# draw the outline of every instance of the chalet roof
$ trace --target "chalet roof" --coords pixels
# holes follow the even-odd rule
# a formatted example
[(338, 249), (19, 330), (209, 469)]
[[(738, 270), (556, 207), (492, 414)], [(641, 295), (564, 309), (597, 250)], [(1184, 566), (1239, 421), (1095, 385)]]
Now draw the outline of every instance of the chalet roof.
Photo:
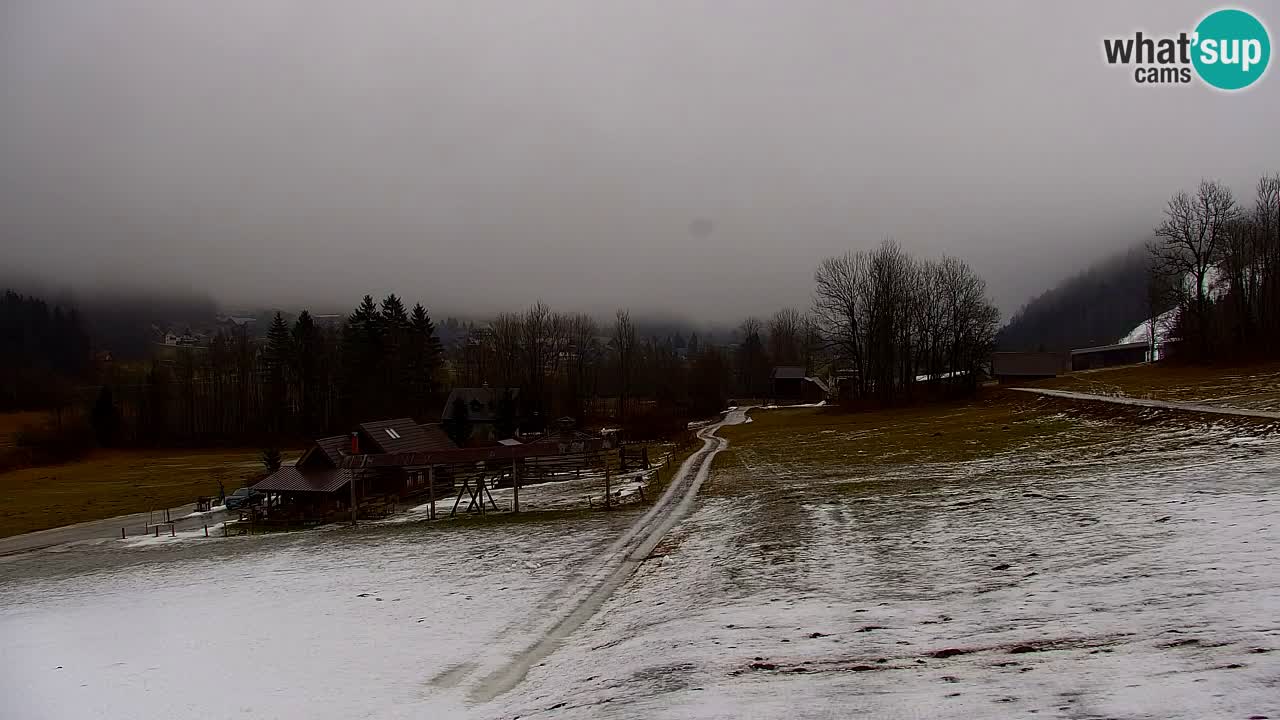
[(468, 411), (468, 419), (473, 422), (493, 422), (496, 418), (500, 402), (506, 393), (510, 393), (513, 400), (519, 397), (519, 388), (497, 388), (482, 387), (478, 388), (456, 388), (452, 390), (442, 412), (442, 420), (453, 420), (453, 411), (456, 400), (461, 399), (466, 403)]
[[(411, 418), (396, 419), (367, 422), (359, 425), (360, 431), (376, 446), (378, 451), (385, 453), (424, 452), (454, 449), (454, 444), (438, 425), (420, 425)], [(372, 452), (375, 448), (370, 448), (362, 452)]]
[(330, 462), (335, 467), (340, 466), (342, 457), (348, 453), (350, 445), (350, 441), (347, 436), (340, 435), (330, 437), (317, 439), (315, 442), (317, 448)]
[(785, 379), (800, 380), (805, 378), (805, 368), (802, 366), (777, 366), (772, 369), (771, 376), (774, 379)]
[(457, 446), (444, 430), (440, 423), (419, 424), (420, 430), (424, 433), (427, 438), (427, 445), (424, 450), (431, 451), (455, 449)]
[(304, 472), (293, 466), (285, 466), (252, 486), (253, 490), (264, 492), (297, 493), (332, 493), (346, 487), (353, 475), (352, 470), (340, 469), (329, 469)]

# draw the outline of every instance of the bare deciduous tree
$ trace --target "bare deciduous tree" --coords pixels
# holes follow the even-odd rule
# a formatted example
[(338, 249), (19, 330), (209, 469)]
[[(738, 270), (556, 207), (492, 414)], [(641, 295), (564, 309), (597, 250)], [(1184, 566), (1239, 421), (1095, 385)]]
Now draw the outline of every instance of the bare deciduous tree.
[(872, 253), (858, 252), (823, 261), (816, 274), (814, 316), (837, 360), (853, 371), (854, 396), (892, 402), (914, 393), (918, 373), (951, 387), (973, 387), (978, 369), (993, 345), (998, 313), (986, 297), (986, 284), (963, 262), (949, 257), (937, 262), (918, 262), (889, 240)]
[(1182, 293), (1183, 319), (1193, 323), (1200, 338), (1208, 338), (1203, 330), (1208, 322), (1211, 274), (1221, 259), (1228, 243), (1231, 226), (1239, 216), (1239, 210), (1229, 188), (1215, 181), (1202, 180), (1194, 197), (1183, 191), (1178, 192), (1167, 204), (1164, 221), (1154, 230), (1156, 240), (1150, 249), (1165, 274), (1177, 278)]
[(635, 374), (635, 365), (637, 350), (636, 330), (631, 320), (629, 311), (620, 308), (616, 313), (613, 329), (612, 348), (616, 361), (618, 396), (618, 414), (620, 421), (625, 421)]
[(804, 339), (805, 319), (802, 313), (794, 308), (787, 307), (777, 311), (769, 320), (767, 332), (768, 336), (767, 343), (769, 354), (776, 365), (790, 365), (802, 362), (802, 348)]
[(584, 413), (584, 401), (596, 392), (594, 372), (601, 358), (601, 348), (598, 340), (599, 328), (596, 322), (588, 315), (580, 313), (569, 315), (565, 321), (566, 328), (565, 332), (569, 365), (568, 370), (568, 398), (567, 407), (575, 417), (582, 417)]

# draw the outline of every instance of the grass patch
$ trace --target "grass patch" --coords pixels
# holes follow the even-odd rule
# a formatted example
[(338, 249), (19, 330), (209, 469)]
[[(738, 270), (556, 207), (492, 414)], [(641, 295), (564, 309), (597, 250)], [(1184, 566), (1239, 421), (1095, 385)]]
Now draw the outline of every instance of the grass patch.
[(0, 474), (0, 537), (137, 512), (177, 506), (194, 501), (197, 496), (217, 495), (219, 479), (223, 482), (228, 493), (263, 473), (258, 450), (179, 451), (170, 450), (97, 451), (85, 460), (59, 465), (20, 469)]
[(1039, 387), (1106, 395), (1112, 395), (1168, 401), (1197, 402), (1242, 408), (1280, 410), (1280, 362), (1233, 367), (1147, 364), (1078, 372), (1064, 376), (1024, 384), (1029, 387)]
[[(1112, 404), (1045, 397), (1001, 387), (987, 387), (969, 401), (856, 412), (827, 408), (753, 410), (750, 423), (722, 428), (721, 433), (731, 444), (715, 458), (712, 479), (703, 494), (724, 497), (769, 497), (775, 510), (805, 499), (821, 498), (824, 493), (924, 492), (943, 485), (958, 488), (974, 482), (1002, 482), (1004, 478), (1029, 472), (1048, 475), (1070, 466), (1105, 466), (1135, 452), (1152, 452), (1161, 447), (1181, 448), (1212, 430), (1249, 436), (1268, 435), (1280, 429), (1274, 421), (1213, 417)], [(1257, 378), (1257, 372), (1218, 373), (1215, 382)], [(1129, 377), (1145, 377), (1140, 371), (1130, 370)], [(1189, 382), (1202, 374), (1188, 373)]]
[[(996, 480), (1012, 472), (1046, 472), (1075, 463), (1102, 461), (1131, 451), (1135, 446), (1149, 449), (1171, 443), (1176, 446), (1210, 427), (1202, 417), (1156, 410), (1044, 397), (1002, 388), (986, 388), (969, 402), (941, 405), (928, 405), (861, 412), (845, 412), (835, 408), (758, 410), (751, 412), (751, 423), (721, 429), (731, 445), (715, 458), (712, 480), (705, 494), (731, 497), (768, 491), (785, 501), (813, 493), (813, 483), (829, 491), (872, 492), (886, 487), (926, 489), (941, 483), (970, 482), (980, 478)], [(1274, 433), (1276, 423), (1245, 418), (1212, 418), (1211, 426), (1248, 435)]]
[(743, 448), (762, 455), (765, 462), (779, 462), (851, 465), (881, 465), (889, 463), (931, 463), (973, 460), (1021, 448), (1050, 445), (1074, 424), (1064, 412), (1069, 405), (1002, 389), (988, 389), (969, 402), (940, 405), (925, 405), (864, 412), (845, 412), (835, 408), (782, 409), (751, 412), (752, 423), (726, 427), (720, 432), (731, 442), (728, 450), (717, 457), (717, 463), (733, 462), (732, 453)]
[(0, 449), (12, 447), (16, 444), (16, 434), (26, 426), (42, 426), (52, 418), (51, 414), (44, 411), (25, 411), (19, 412), (0, 413)]

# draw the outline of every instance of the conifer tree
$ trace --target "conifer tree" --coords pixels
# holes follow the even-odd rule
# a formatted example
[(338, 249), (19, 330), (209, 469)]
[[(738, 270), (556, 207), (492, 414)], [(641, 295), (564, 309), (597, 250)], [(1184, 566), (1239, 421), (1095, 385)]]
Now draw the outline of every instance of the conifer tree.
[(473, 429), (467, 404), (462, 397), (457, 397), (452, 404), (450, 414), (443, 424), (445, 432), (458, 447), (465, 447), (471, 436)]
[(380, 360), (380, 386), (378, 392), (384, 413), (401, 414), (403, 406), (402, 399), (408, 387), (408, 364), (405, 352), (409, 349), (410, 321), (403, 302), (393, 293), (382, 300), (381, 315), (383, 341), (382, 356)]
[(381, 398), (376, 397), (380, 385), (377, 371), (383, 351), (382, 317), (372, 297), (366, 294), (361, 303), (347, 319), (342, 331), (341, 342), (341, 358), (342, 398), (352, 422), (370, 419), (377, 413)]
[(411, 312), (407, 360), (408, 384), (415, 412), (422, 416), (426, 414), (433, 398), (438, 389), (437, 380), (441, 359), (441, 349), (434, 325), (425, 308), (420, 304), (416, 304)]
[(291, 347), (292, 353), (290, 368), (294, 386), (294, 394), (298, 401), (300, 422), (302, 428), (308, 435), (319, 430), (322, 423), (318, 418), (323, 390), (319, 370), (322, 352), (322, 339), (309, 311), (303, 310), (296, 320), (291, 333)]
[(265, 398), (267, 404), (266, 413), (270, 423), (270, 431), (279, 433), (287, 430), (289, 414), (288, 370), (293, 358), (292, 342), (289, 329), (280, 312), (276, 312), (268, 332), (266, 349), (264, 355), (266, 375)]

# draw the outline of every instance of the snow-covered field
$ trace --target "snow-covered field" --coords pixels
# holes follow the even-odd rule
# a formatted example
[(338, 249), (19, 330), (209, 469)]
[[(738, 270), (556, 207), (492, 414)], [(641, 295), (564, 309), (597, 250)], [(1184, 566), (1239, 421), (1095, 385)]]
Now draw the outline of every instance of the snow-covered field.
[(633, 513), (596, 513), (571, 520), (402, 525), (136, 546), (107, 543), (2, 559), (0, 597), (0, 696), (5, 698), (4, 718), (56, 718), (263, 717), (267, 718), (458, 717), (465, 715), (464, 698), (449, 689), (449, 679), (432, 682), (456, 666), (483, 662), (489, 646), (537, 621), (541, 613), (626, 526)]
[[(7, 718), (338, 717), (897, 718), (911, 717), (1234, 718), (1280, 714), (1280, 443), (1264, 430), (1223, 423), (1110, 425), (1074, 453), (1023, 450), (965, 462), (919, 464), (787, 463), (787, 447), (743, 446), (721, 455), (690, 515), (654, 549), (627, 537), (644, 522), (641, 509), (511, 521), (420, 523), (146, 546), (106, 543), (0, 559), (0, 690)], [(587, 608), (558, 643), (530, 656), (530, 646), (565, 607)], [(646, 559), (618, 574), (603, 561), (635, 555)], [(522, 656), (531, 662), (497, 690), (493, 684)], [(618, 587), (597, 584), (603, 570), (622, 581)], [(573, 600), (594, 587), (594, 604)]]

